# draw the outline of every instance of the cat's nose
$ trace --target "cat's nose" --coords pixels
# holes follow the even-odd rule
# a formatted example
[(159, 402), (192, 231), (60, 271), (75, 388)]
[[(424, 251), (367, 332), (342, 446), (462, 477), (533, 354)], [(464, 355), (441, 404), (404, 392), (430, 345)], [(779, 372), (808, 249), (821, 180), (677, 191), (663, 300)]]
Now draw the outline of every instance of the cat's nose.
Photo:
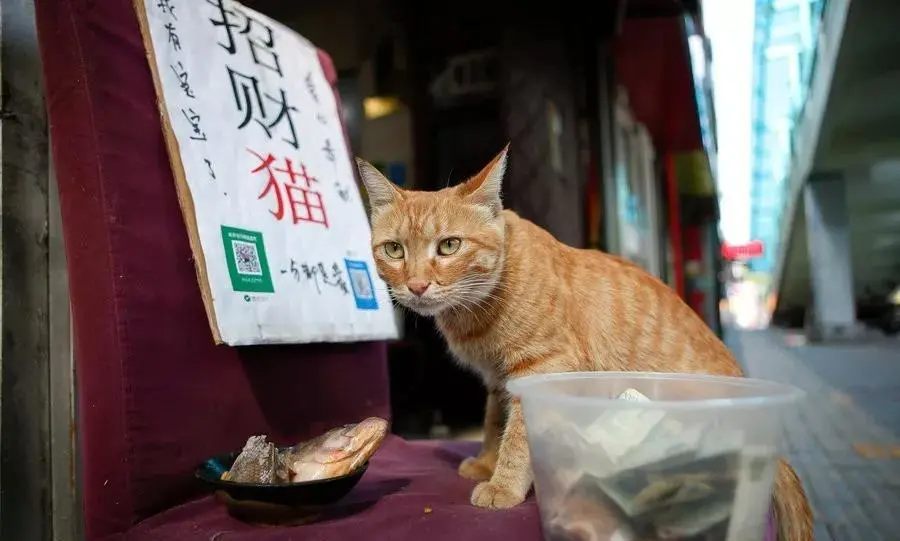
[(431, 283), (430, 281), (419, 279), (410, 279), (407, 283), (407, 287), (413, 294), (417, 296), (421, 296), (427, 290)]

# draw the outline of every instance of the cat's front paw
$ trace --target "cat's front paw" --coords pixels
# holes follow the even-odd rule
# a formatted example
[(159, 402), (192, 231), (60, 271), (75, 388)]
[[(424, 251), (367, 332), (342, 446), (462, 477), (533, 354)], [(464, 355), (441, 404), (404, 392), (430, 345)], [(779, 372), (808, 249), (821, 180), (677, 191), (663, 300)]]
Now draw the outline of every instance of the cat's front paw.
[(509, 489), (498, 484), (487, 481), (478, 484), (472, 492), (471, 501), (473, 505), (478, 507), (495, 509), (510, 508), (522, 503), (525, 499), (526, 494), (518, 494)]
[(475, 481), (485, 481), (490, 479), (493, 474), (493, 467), (485, 459), (478, 457), (467, 457), (460, 465), (458, 471), (459, 475), (464, 478)]

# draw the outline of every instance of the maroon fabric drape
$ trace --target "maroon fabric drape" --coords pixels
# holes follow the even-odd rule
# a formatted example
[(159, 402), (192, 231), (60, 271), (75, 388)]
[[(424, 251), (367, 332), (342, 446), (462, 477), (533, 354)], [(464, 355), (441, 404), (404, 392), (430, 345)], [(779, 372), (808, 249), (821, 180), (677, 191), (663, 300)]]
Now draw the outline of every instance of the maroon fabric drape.
[[(214, 346), (204, 310), (161, 130), (156, 98), (135, 14), (129, 0), (37, 0), (36, 9), (55, 169), (60, 193), (73, 316), (78, 398), (78, 428), (83, 454), (82, 476), (87, 540), (92, 541), (125, 531), (140, 519), (186, 500), (196, 490), (191, 471), (207, 456), (240, 447), (249, 434), (266, 433), (285, 443), (367, 415), (390, 415), (384, 343), (236, 348)], [(333, 83), (336, 72), (323, 54), (323, 66)]]

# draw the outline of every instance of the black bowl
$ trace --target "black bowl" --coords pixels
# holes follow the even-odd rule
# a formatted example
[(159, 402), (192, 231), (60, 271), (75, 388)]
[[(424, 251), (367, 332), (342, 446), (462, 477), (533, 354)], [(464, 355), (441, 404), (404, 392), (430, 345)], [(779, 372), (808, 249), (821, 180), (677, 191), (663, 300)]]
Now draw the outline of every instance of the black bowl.
[(230, 469), (239, 453), (231, 453), (210, 458), (196, 470), (195, 476), (212, 489), (226, 493), (233, 501), (259, 502), (292, 507), (320, 507), (335, 503), (349, 493), (361, 479), (368, 467), (368, 462), (349, 474), (343, 476), (313, 481), (284, 484), (252, 484), (238, 483), (221, 479), (221, 474)]

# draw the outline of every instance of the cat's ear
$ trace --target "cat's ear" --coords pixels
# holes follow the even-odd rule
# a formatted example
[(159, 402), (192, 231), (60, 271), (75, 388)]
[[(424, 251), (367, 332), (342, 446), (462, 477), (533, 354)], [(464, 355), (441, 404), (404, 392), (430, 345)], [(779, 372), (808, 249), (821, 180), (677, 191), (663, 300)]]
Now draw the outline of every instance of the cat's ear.
[(477, 174), (461, 185), (459, 194), (471, 202), (489, 208), (496, 217), (502, 210), (501, 190), (503, 178), (506, 172), (509, 143), (501, 152), (486, 166)]
[(357, 157), (356, 161), (362, 182), (364, 183), (372, 210), (375, 211), (399, 201), (402, 197), (402, 192), (376, 168), (368, 162), (362, 159)]

